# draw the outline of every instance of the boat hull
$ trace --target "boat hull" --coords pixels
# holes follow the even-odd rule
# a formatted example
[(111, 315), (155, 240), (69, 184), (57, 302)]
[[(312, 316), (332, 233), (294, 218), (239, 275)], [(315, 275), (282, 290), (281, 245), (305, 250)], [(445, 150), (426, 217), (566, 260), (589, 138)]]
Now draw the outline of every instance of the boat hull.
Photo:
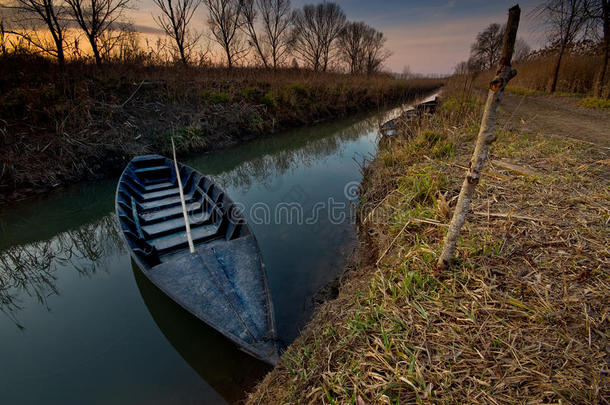
[(265, 269), (257, 242), (246, 222), (227, 195), (209, 178), (187, 166), (179, 165), (189, 221), (196, 252), (190, 253), (186, 239), (185, 226), (173, 162), (158, 155), (137, 157), (128, 164), (118, 183), (116, 197), (116, 212), (122, 235), (134, 260), (145, 276), (169, 297), (195, 316), (221, 333), (250, 355), (274, 365), (279, 359), (272, 302), (267, 282)]

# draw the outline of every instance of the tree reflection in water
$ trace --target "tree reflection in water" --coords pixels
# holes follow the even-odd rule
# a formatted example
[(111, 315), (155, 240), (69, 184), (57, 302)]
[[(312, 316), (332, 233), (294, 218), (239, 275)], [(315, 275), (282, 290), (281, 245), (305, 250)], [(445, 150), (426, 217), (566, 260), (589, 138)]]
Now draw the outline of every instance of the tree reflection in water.
[(271, 367), (240, 350), (236, 345), (212, 328), (198, 319), (168, 297), (152, 283), (132, 261), (132, 269), (137, 286), (144, 302), (154, 321), (169, 342), (186, 362), (219, 394), (229, 403), (239, 403), (244, 397), (268, 371)]
[[(104, 259), (113, 251), (124, 248), (119, 237), (114, 214), (108, 214), (97, 220), (59, 233), (47, 240), (11, 246), (0, 251), (0, 311), (7, 315), (17, 326), (23, 327), (18, 320), (17, 314), (25, 297), (33, 297), (41, 304), (47, 307), (47, 300), (50, 296), (59, 294), (56, 285), (58, 267), (72, 268), (82, 275), (89, 276), (103, 267)], [(388, 114), (396, 114), (393, 110), (383, 114), (377, 113), (366, 118), (358, 117), (295, 130), (283, 135), (260, 139), (240, 147), (238, 153), (222, 153), (206, 155), (186, 162), (206, 173), (211, 174), (225, 187), (230, 186), (247, 190), (254, 184), (259, 184), (271, 189), (276, 178), (296, 167), (311, 167), (315, 162), (335, 154), (348, 141), (359, 139), (365, 133), (376, 133), (380, 123), (386, 120)], [(102, 200), (105, 207), (112, 200), (113, 186), (104, 185), (103, 196), (92, 190), (85, 190), (76, 196), (81, 202), (86, 198), (86, 203), (78, 205), (84, 210)], [(66, 212), (66, 222), (74, 219)], [(12, 230), (2, 229), (8, 236)], [(94, 213), (99, 215), (99, 206)], [(33, 223), (28, 226), (31, 232)], [(45, 230), (44, 224), (38, 224)]]
[(25, 297), (33, 297), (42, 305), (49, 309), (47, 302), (49, 297), (60, 293), (56, 286), (58, 268), (72, 268), (82, 276), (90, 276), (100, 269), (104, 269), (105, 260), (111, 252), (124, 251), (118, 232), (118, 228), (114, 214), (109, 214), (98, 220), (58, 234), (48, 240), (13, 246), (0, 252), (0, 311), (6, 315), (20, 328), (25, 327), (19, 322), (18, 311), (22, 309), (22, 302)]
[(363, 134), (376, 133), (379, 127), (386, 119), (388, 114), (395, 114), (395, 109), (386, 113), (376, 114), (364, 119), (362, 117), (293, 130), (285, 135), (261, 139), (236, 148), (234, 154), (221, 153), (217, 156), (212, 154), (190, 160), (188, 164), (205, 172), (213, 175), (217, 182), (224, 187), (238, 188), (245, 192), (254, 184), (259, 184), (268, 189), (274, 188), (274, 179), (296, 167), (311, 167), (316, 161), (335, 154), (346, 142), (359, 139)]

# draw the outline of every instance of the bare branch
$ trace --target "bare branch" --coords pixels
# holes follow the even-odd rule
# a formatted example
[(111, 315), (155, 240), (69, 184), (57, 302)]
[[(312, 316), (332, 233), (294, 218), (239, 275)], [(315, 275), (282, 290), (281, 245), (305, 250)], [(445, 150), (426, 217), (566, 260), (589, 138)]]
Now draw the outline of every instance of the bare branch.
[(330, 58), (336, 40), (346, 24), (346, 17), (340, 6), (335, 3), (329, 2), (324, 2), (316, 5), (306, 5), (300, 10), (296, 10), (293, 14), (293, 22), (294, 26), (291, 39), (294, 51), (308, 67), (316, 71), (327, 71)]
[(520, 6), (514, 6), (509, 11), (507, 26), (503, 41), (502, 53), (500, 57), (500, 65), (495, 77), (490, 84), (481, 125), (467, 175), (463, 183), (447, 234), (444, 241), (443, 250), (437, 263), (440, 268), (446, 268), (450, 265), (453, 258), (461, 228), (465, 222), (475, 188), (480, 178), (483, 166), (487, 158), (490, 146), (496, 139), (494, 134), (497, 112), (505, 87), (516, 73), (511, 67), (511, 62), (514, 49), (520, 16)]
[(226, 54), (227, 64), (229, 68), (233, 67), (234, 63), (248, 51), (244, 45), (242, 39), (239, 34), (239, 30), (243, 22), (242, 18), (243, 4), (241, 0), (203, 0), (206, 6), (209, 14), (208, 22), (214, 41), (218, 43)]
[(200, 35), (189, 29), (189, 25), (194, 14), (201, 3), (201, 0), (153, 0), (155, 4), (159, 7), (161, 14), (153, 17), (158, 26), (175, 42), (176, 49), (181, 62), (186, 66), (189, 61), (192, 48), (195, 46), (199, 39)]
[(112, 47), (104, 46), (103, 39), (106, 44), (113, 43), (107, 39), (115, 37), (109, 32), (120, 28), (119, 23), (124, 14), (130, 7), (130, 0), (65, 0), (72, 12), (72, 17), (84, 33), (88, 40), (92, 49), (96, 64), (100, 65), (102, 60), (102, 56), (109, 53)]

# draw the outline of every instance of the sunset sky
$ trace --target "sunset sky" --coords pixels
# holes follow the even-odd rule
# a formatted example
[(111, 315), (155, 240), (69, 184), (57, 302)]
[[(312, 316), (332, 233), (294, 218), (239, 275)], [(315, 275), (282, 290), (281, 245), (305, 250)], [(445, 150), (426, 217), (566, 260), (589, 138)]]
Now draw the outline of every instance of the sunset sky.
[[(349, 20), (363, 21), (384, 32), (388, 38), (387, 47), (392, 53), (386, 64), (387, 69), (400, 73), (405, 65), (410, 66), (412, 72), (431, 74), (442, 74), (451, 72), (457, 62), (467, 59), (470, 47), (476, 34), (492, 22), (505, 23), (508, 8), (516, 4), (513, 0), (336, 0), (346, 13)], [(536, 31), (536, 26), (528, 14), (541, 0), (528, 0), (519, 3), (522, 9), (522, 18), (519, 33), (534, 49), (542, 45), (544, 37)], [(157, 11), (152, 0), (140, 0), (137, 10), (132, 11), (132, 17), (139, 26), (157, 30), (151, 15)], [(197, 29), (203, 29), (206, 16), (203, 6), (196, 14), (201, 17), (196, 22)], [(301, 7), (305, 4), (316, 3), (310, 0), (292, 0), (293, 8)]]

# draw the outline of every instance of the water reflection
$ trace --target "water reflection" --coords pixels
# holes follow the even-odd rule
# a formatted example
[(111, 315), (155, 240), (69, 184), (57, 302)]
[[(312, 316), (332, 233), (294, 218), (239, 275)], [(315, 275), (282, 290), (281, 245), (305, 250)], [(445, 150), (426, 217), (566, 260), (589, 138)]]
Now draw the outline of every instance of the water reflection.
[[(55, 284), (57, 266), (71, 268), (82, 275), (87, 276), (104, 267), (104, 257), (111, 251), (123, 248), (119, 236), (114, 214), (107, 214), (112, 208), (115, 181), (104, 181), (99, 183), (89, 183), (67, 190), (64, 194), (56, 193), (45, 199), (25, 205), (21, 214), (13, 206), (2, 214), (0, 222), (3, 231), (0, 242), (0, 267), (0, 311), (11, 318), (16, 325), (22, 328), (17, 313), (22, 307), (21, 298), (25, 296), (34, 297), (46, 310), (48, 298), (59, 293)], [(254, 183), (262, 185), (268, 190), (273, 191), (281, 186), (276, 180), (295, 167), (306, 168), (314, 164), (319, 164), (319, 160), (337, 153), (346, 142), (360, 137), (365, 133), (375, 131), (388, 114), (377, 114), (367, 117), (356, 117), (338, 122), (324, 124), (320, 130), (301, 128), (276, 137), (263, 138), (244, 147), (239, 147), (239, 153), (224, 152), (205, 156), (204, 172), (211, 174), (225, 187), (237, 188), (246, 193)], [(202, 158), (194, 158), (189, 161), (197, 167)], [(102, 216), (92, 222), (82, 222), (92, 217)], [(46, 240), (35, 240), (46, 237), (50, 238)], [(39, 214), (42, 208), (42, 219)]]
[(11, 246), (0, 253), (0, 311), (6, 315), (20, 328), (25, 327), (19, 321), (17, 312), (22, 308), (21, 301), (24, 296), (33, 297), (48, 310), (47, 300), (50, 296), (59, 294), (56, 284), (56, 272), (59, 267), (72, 269), (83, 276), (89, 276), (100, 270), (106, 270), (105, 259), (111, 252), (124, 249), (118, 233), (118, 228), (114, 214), (110, 214), (98, 220), (58, 234), (48, 240), (34, 242), (24, 245)]
[[(116, 181), (111, 179), (77, 186), (28, 203), (0, 210), (0, 309), (11, 321), (0, 315), (0, 357), (4, 365), (0, 370), (0, 391), (7, 403), (152, 403), (163, 398), (187, 398), (199, 402), (204, 398), (219, 398), (210, 385), (229, 402), (238, 401), (268, 367), (241, 352), (216, 332), (197, 320), (166, 297), (134, 268), (118, 236), (113, 210)], [(235, 148), (187, 159), (186, 163), (216, 178), (233, 200), (251, 208), (256, 203), (274, 204), (295, 200), (294, 190), (300, 191), (298, 200), (305, 208), (327, 200), (345, 201), (344, 188), (346, 183), (360, 181), (358, 162), (370, 156), (376, 148), (377, 128), (394, 111), (324, 124), (258, 140)], [(355, 229), (350, 223), (334, 224), (324, 220), (309, 226), (274, 223), (253, 226), (266, 264), (280, 339), (289, 344), (308, 319), (313, 309), (311, 297), (340, 271), (355, 241)]]
[(247, 392), (270, 370), (270, 366), (252, 357), (238, 349), (234, 344), (213, 329), (190, 314), (164, 294), (137, 268), (136, 264), (132, 262), (132, 268), (135, 280), (144, 302), (156, 324), (167, 339), (189, 365), (228, 402), (235, 403), (242, 399)]
[[(375, 132), (388, 115), (395, 115), (397, 108), (388, 111), (372, 115), (355, 117), (337, 122), (327, 123), (320, 127), (306, 127), (290, 131), (280, 136), (260, 139), (249, 144), (245, 148), (239, 147), (237, 153), (220, 153), (189, 159), (187, 163), (200, 168), (205, 172), (214, 176), (217, 181), (225, 187), (237, 188), (246, 193), (253, 184), (259, 184), (271, 191), (275, 191), (280, 186), (275, 182), (280, 177), (296, 167), (308, 168), (315, 164), (319, 164), (320, 159), (336, 154), (349, 141), (355, 140), (367, 133)], [(335, 136), (327, 136), (330, 132)]]

